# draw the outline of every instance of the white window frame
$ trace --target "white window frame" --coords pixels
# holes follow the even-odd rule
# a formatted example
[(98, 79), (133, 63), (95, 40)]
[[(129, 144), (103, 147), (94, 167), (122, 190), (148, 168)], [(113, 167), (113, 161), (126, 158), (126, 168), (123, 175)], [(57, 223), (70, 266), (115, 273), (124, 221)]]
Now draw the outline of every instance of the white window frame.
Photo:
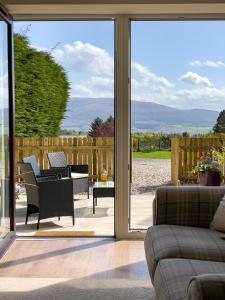
[(225, 13), (220, 13), (220, 10), (211, 12), (209, 6), (209, 11), (205, 12), (205, 7), (202, 14), (200, 9), (197, 13), (188, 14), (182, 13), (177, 14), (171, 13), (167, 14), (163, 14), (158, 11), (154, 11), (154, 14), (110, 14), (104, 15), (100, 14), (96, 15), (72, 15), (74, 14), (66, 15), (53, 14), (37, 15), (16, 15), (15, 20), (25, 20), (34, 21), (40, 20), (44, 21), (49, 20), (69, 20), (73, 21), (82, 20), (111, 19), (115, 19), (115, 159), (115, 184), (116, 188), (115, 205), (115, 234), (117, 239), (143, 239), (144, 237), (145, 231), (129, 231), (129, 215), (130, 189), (129, 185), (130, 171), (130, 65), (131, 61), (130, 50), (130, 21), (133, 20), (215, 20), (225, 20)]

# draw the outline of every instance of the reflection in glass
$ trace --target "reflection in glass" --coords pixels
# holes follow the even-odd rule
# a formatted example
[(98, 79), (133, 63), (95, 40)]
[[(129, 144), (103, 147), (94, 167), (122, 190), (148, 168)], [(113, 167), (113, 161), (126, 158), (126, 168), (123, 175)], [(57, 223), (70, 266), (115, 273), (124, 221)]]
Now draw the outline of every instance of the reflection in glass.
[(7, 33), (7, 25), (4, 21), (0, 20), (0, 240), (9, 232), (9, 172), (9, 150), (8, 146), (9, 136), (9, 130), (8, 107), (9, 98), (8, 89), (8, 56)]

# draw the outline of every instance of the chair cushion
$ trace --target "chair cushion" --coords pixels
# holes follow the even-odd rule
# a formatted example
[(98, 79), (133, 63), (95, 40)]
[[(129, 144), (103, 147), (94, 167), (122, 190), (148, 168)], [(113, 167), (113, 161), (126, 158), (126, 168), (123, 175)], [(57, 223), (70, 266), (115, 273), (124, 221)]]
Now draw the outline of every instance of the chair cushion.
[(32, 167), (33, 171), (35, 175), (36, 176), (40, 176), (41, 174), (40, 169), (38, 165), (38, 163), (36, 157), (33, 155), (31, 155), (31, 156), (23, 158), (23, 162), (26, 163), (30, 163)]
[(225, 263), (198, 260), (180, 259), (164, 259), (160, 260), (157, 266), (154, 279), (154, 284), (156, 295), (157, 300), (187, 300), (187, 292), (190, 281), (193, 277), (202, 274), (210, 274), (225, 273)]
[(210, 224), (210, 228), (216, 230), (220, 231), (225, 232), (225, 201), (223, 200), (221, 200), (219, 205), (214, 215), (212, 222)]
[(64, 152), (51, 152), (47, 154), (49, 162), (51, 167), (67, 167), (67, 164), (66, 157)]
[(223, 234), (219, 232), (205, 228), (190, 227), (173, 225), (158, 225), (149, 228), (146, 234), (145, 241), (145, 247), (146, 257), (151, 278), (153, 279), (156, 266), (159, 260), (166, 258), (181, 258), (205, 260), (217, 261), (221, 261), (225, 262), (225, 241), (221, 237)]
[(75, 179), (88, 178), (89, 175), (86, 173), (76, 173), (78, 172), (74, 173), (76, 172), (71, 172), (71, 178)]

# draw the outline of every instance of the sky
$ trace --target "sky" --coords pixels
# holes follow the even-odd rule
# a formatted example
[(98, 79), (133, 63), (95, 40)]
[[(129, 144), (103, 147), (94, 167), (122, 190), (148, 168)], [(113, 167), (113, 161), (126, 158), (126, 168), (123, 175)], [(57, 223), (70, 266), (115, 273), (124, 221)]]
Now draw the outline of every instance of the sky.
[[(131, 26), (131, 82), (132, 100), (143, 101), (148, 101), (183, 109), (199, 108), (210, 109), (219, 111), (225, 108), (225, 21), (132, 21)], [(113, 98), (114, 94), (114, 21), (55, 21), (39, 22), (14, 22), (14, 31), (27, 35), (32, 46), (40, 50), (49, 51), (57, 62), (65, 68), (71, 87), (70, 93), (72, 97), (83, 97), (94, 98), (105, 97)]]

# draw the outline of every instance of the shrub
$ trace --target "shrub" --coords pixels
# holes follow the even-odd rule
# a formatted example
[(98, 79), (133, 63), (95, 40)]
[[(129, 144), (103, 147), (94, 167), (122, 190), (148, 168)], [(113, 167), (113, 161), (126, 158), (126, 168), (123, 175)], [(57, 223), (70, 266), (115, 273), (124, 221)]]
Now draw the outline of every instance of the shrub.
[(60, 131), (60, 124), (63, 118), (65, 112), (69, 94), (69, 84), (64, 69), (56, 63), (48, 52), (43, 51), (39, 51), (31, 47), (27, 38), (19, 34), (14, 34), (14, 41), (15, 73), (15, 92), (16, 112), (15, 116), (16, 120), (16, 136), (36, 136), (40, 137), (47, 136), (57, 136)]

